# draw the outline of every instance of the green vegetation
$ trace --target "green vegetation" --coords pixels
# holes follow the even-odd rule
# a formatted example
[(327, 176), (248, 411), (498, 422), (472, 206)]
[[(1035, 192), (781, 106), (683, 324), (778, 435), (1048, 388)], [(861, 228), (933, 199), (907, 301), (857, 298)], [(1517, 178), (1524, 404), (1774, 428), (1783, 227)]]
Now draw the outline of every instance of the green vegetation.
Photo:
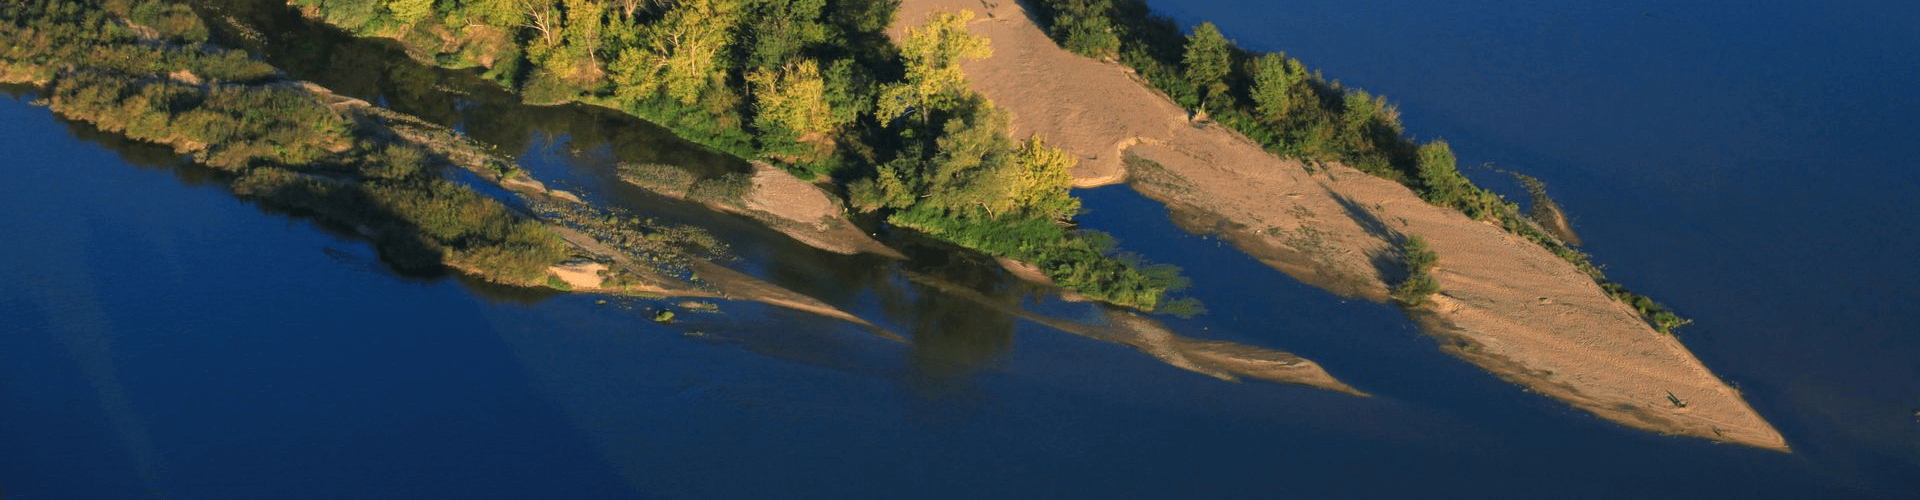
[(357, 231), (373, 240), (387, 260), (402, 268), (431, 269), (450, 265), (502, 283), (537, 287), (546, 283), (547, 267), (569, 256), (568, 246), (542, 224), (517, 215), (498, 202), (448, 180), (429, 169), (430, 155), (415, 146), (385, 140), (321, 101), (320, 96), (277, 78), (275, 70), (240, 53), (204, 44), (208, 30), (191, 11), (177, 5), (137, 0), (108, 1), (101, 4), (60, 0), (21, 0), (0, 5), (0, 76), (43, 85), (47, 104), (56, 112), (132, 138), (169, 145), (226, 174), (232, 191), (272, 207), (310, 215)]
[(710, 178), (699, 178), (684, 169), (669, 165), (651, 164), (623, 164), (618, 168), (622, 181), (661, 193), (703, 203), (717, 203), (736, 207), (740, 207), (746, 194), (752, 189), (752, 177), (743, 173), (732, 173)]
[[(305, 11), (357, 34), (398, 39), (446, 67), (484, 67), (488, 77), (536, 102), (578, 101), (617, 109), (667, 127), (690, 140), (736, 156), (769, 161), (803, 177), (824, 177), (845, 185), (853, 207), (883, 213), (886, 221), (985, 253), (1033, 262), (1060, 284), (1097, 299), (1150, 311), (1164, 307), (1197, 312), (1197, 304), (1164, 298), (1185, 283), (1171, 266), (1149, 266), (1114, 252), (1110, 238), (1070, 227), (1080, 203), (1069, 194), (1072, 157), (1037, 140), (1019, 144), (1007, 137), (1006, 114), (970, 91), (958, 62), (991, 54), (986, 41), (965, 31), (971, 13), (938, 13), (897, 47), (885, 35), (897, 4), (888, 0), (436, 0), (427, 15), (411, 0), (292, 0)], [(744, 184), (734, 179), (694, 180), (645, 166), (627, 166), (621, 173), (631, 182), (680, 191), (695, 199), (737, 199)]]
[(1098, 59), (1116, 58), (1121, 43), (1103, 6), (1111, 0), (1059, 0), (1053, 4), (1061, 6), (1052, 20), (1050, 33), (1064, 48), (1079, 54)]
[[(293, 4), (358, 35), (394, 38), (434, 57), (429, 62), (447, 67), (485, 67), (487, 77), (535, 102), (578, 101), (617, 109), (670, 128), (687, 139), (739, 157), (766, 159), (804, 176), (846, 176), (846, 158), (864, 148), (842, 146), (861, 140), (855, 122), (874, 107), (879, 82), (896, 78), (901, 64), (881, 30), (891, 21), (894, 5), (885, 0), (685, 0), (670, 2), (647, 0), (292, 0)], [(414, 5), (427, 3), (425, 14)]]
[(1402, 260), (1407, 269), (1408, 275), (1401, 283), (1394, 287), (1392, 297), (1408, 307), (1419, 307), (1430, 303), (1429, 297), (1439, 291), (1439, 284), (1431, 274), (1432, 268), (1437, 264), (1438, 256), (1419, 235), (1406, 237), (1400, 249)]
[(1665, 333), (1688, 322), (1656, 302), (1608, 279), (1586, 254), (1562, 244), (1526, 220), (1516, 205), (1492, 192), (1475, 185), (1459, 172), (1449, 145), (1438, 140), (1420, 144), (1405, 135), (1397, 110), (1383, 98), (1324, 78), (1283, 53), (1257, 54), (1237, 47), (1208, 22), (1199, 25), (1187, 36), (1172, 19), (1154, 15), (1143, 0), (1034, 0), (1036, 14), (1062, 47), (1093, 58), (1117, 56), (1120, 63), (1132, 68), (1168, 97), (1259, 143), (1272, 153), (1318, 162), (1340, 162), (1367, 173), (1401, 183), (1434, 205), (1453, 208), (1477, 220), (1491, 221), (1546, 248), (1587, 273), (1615, 299), (1635, 307), (1657, 329)]
[(920, 125), (927, 125), (933, 110), (955, 108), (959, 100), (971, 95), (967, 89), (968, 79), (959, 64), (964, 60), (990, 57), (992, 53), (988, 40), (968, 34), (965, 27), (975, 16), (970, 10), (957, 13), (936, 13), (923, 27), (909, 30), (901, 49), (906, 69), (905, 81), (884, 86), (879, 98), (877, 116), (882, 122), (890, 122), (912, 110), (919, 110)]

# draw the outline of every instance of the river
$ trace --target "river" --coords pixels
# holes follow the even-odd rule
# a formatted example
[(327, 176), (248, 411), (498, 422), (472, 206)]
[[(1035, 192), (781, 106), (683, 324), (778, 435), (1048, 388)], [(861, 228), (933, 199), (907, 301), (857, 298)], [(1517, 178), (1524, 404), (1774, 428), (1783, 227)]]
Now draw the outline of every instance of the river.
[[(1448, 138), (1466, 165), (1488, 162), (1542, 178), (1611, 276), (1697, 319), (1680, 338), (1787, 436), (1793, 455), (1634, 432), (1517, 388), (1443, 353), (1393, 307), (1342, 299), (1296, 282), (1214, 239), (1181, 233), (1159, 206), (1120, 186), (1085, 191), (1084, 226), (1114, 233), (1123, 248), (1184, 267), (1209, 315), (1159, 319), (1180, 335), (1288, 351), (1316, 361), (1372, 398), (1256, 381), (1232, 383), (1171, 367), (1129, 346), (1071, 335), (911, 281), (931, 277), (1046, 316), (1099, 321), (1099, 307), (1060, 301), (937, 245), (892, 237), (913, 259), (905, 263), (816, 252), (745, 220), (663, 200), (616, 183), (606, 167), (616, 161), (663, 162), (714, 174), (741, 167), (646, 125), (589, 107), (523, 107), (464, 73), (420, 67), (389, 47), (303, 26), (268, 2), (234, 2), (226, 12), (272, 36), (261, 55), (295, 76), (452, 126), (517, 156), (536, 177), (636, 213), (709, 227), (741, 257), (728, 265), (825, 300), (905, 337), (900, 343), (852, 325), (749, 303), (721, 302), (721, 314), (685, 314), (671, 326), (648, 321), (661, 301), (530, 295), (445, 277), (396, 275), (354, 237), (238, 200), (164, 149), (130, 143), (57, 119), (18, 88), (0, 102), (1, 141), (14, 175), (1, 188), (1, 312), (9, 318), (0, 342), (0, 496), (7, 498), (853, 498), (1634, 497), (1781, 498), (1894, 497), (1920, 490), (1919, 339), (1899, 333), (1920, 320), (1903, 286), (1920, 273), (1901, 250), (1914, 248), (1915, 128), (1920, 105), (1903, 92), (1918, 72), (1915, 7), (1887, 2), (1820, 5), (1499, 3), (1458, 6), (1413, 2), (1275, 2), (1211, 0), (1154, 6), (1187, 23), (1209, 18), (1247, 47), (1284, 50), (1331, 75), (1397, 100), (1411, 132)], [(1519, 197), (1520, 187), (1488, 171), (1475, 179)]]

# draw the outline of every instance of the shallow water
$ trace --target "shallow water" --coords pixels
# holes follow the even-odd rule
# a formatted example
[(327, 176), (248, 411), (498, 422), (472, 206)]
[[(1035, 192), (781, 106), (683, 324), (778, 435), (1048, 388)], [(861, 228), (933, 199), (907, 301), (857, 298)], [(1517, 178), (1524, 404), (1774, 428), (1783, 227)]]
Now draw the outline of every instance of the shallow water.
[[(448, 99), (413, 80), (321, 83), (445, 123), (520, 156), (531, 172), (602, 203), (714, 228), (742, 258), (728, 265), (816, 296), (910, 338), (901, 344), (836, 321), (743, 303), (722, 303), (721, 315), (684, 314), (671, 327), (647, 321), (658, 302), (515, 296), (449, 279), (393, 276), (365, 244), (236, 200), (164, 150), (109, 139), (15, 100), (0, 99), (0, 148), (10, 152), (11, 182), (0, 184), (2, 219), (0, 314), (10, 317), (0, 349), (0, 485), (11, 498), (150, 498), (1277, 497), (1873, 497), (1916, 491), (1920, 440), (1906, 408), (1920, 405), (1912, 362), (1896, 356), (1920, 350), (1890, 329), (1917, 320), (1893, 285), (1913, 268), (1871, 257), (1913, 245), (1893, 192), (1913, 171), (1849, 164), (1797, 179), (1713, 178), (1708, 155), (1632, 151), (1659, 174), (1560, 149), (1533, 127), (1485, 117), (1530, 113), (1540, 98), (1517, 98), (1491, 111), (1444, 114), (1464, 86), (1436, 94), (1415, 75), (1380, 75), (1385, 45), (1357, 53), (1351, 36), (1306, 37), (1335, 19), (1363, 26), (1368, 18), (1436, 20), (1439, 14), (1355, 3), (1317, 17), (1246, 1), (1229, 17), (1200, 5), (1165, 6), (1176, 15), (1227, 19), (1227, 34), (1259, 49), (1258, 26), (1289, 26), (1272, 42), (1353, 83), (1402, 100), (1411, 130), (1447, 136), (1467, 162), (1491, 161), (1546, 179), (1609, 273), (1699, 319), (1682, 339), (1787, 434), (1794, 456), (1625, 430), (1521, 390), (1441, 353), (1394, 308), (1344, 300), (1293, 281), (1219, 242), (1179, 232), (1157, 205), (1120, 186), (1085, 191), (1085, 226), (1115, 233), (1124, 248), (1185, 267), (1211, 314), (1188, 320), (1162, 318), (1179, 334), (1295, 352), (1375, 398), (1260, 382), (1228, 383), (1168, 366), (1131, 348), (1068, 335), (912, 284), (901, 271), (933, 275), (1049, 316), (1098, 319), (1097, 307), (1036, 297), (989, 266), (924, 244), (909, 245), (906, 264), (813, 251), (749, 223), (621, 188), (604, 170), (613, 157), (698, 166), (719, 161), (611, 115), (575, 107), (523, 108), (406, 60), (380, 66), (468, 97)], [(1762, 238), (1766, 234), (1831, 234), (1849, 228), (1881, 239), (1887, 250), (1850, 240)], [(373, 48), (303, 44), (306, 53), (366, 62)], [(1818, 200), (1823, 204), (1729, 217), (1766, 200)], [(1487, 47), (1551, 53), (1537, 38), (1492, 39)], [(1393, 43), (1465, 60), (1438, 37)], [(1507, 6), (1521, 20), (1560, 19), (1533, 4)], [(1860, 196), (1821, 197), (1791, 188), (1806, 183)], [(1836, 265), (1795, 256), (1823, 252), (1854, 259)], [(1585, 137), (1615, 129), (1569, 119)], [(1840, 275), (1841, 270), (1878, 262), (1880, 272)], [(325, 76), (279, 58), (299, 78)], [(1826, 149), (1876, 156), (1861, 143)], [(1670, 52), (1732, 52), (1718, 45)], [(1532, 87), (1495, 87), (1503, 97)]]

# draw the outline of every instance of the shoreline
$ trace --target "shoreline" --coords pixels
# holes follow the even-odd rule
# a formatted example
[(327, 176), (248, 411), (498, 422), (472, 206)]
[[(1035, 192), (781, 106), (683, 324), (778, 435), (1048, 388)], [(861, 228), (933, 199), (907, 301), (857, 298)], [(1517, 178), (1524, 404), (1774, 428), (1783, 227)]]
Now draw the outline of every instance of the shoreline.
[[(883, 338), (898, 341), (900, 337), (852, 314), (810, 297), (699, 258), (690, 258), (687, 266), (705, 282), (705, 287), (666, 276), (651, 266), (641, 264), (624, 251), (580, 230), (530, 214), (521, 214), (543, 224), (576, 249), (589, 254), (595, 264), (567, 263), (549, 267), (548, 272), (569, 285), (563, 292), (623, 295), (652, 295), (751, 301), (837, 319), (866, 328)], [(451, 130), (356, 99), (337, 95), (310, 82), (296, 82), (297, 86), (328, 103), (368, 116), (375, 116), (395, 138), (439, 154), (454, 166), (471, 172), (515, 194), (537, 202), (577, 207), (588, 207), (580, 198), (569, 192), (551, 189), (522, 172), (515, 176), (502, 176), (489, 168), (496, 163), (512, 163), (493, 155)], [(609, 284), (616, 279), (600, 271), (624, 272), (639, 283)], [(600, 267), (590, 274), (581, 272), (585, 267)], [(611, 261), (613, 267), (596, 261)]]
[(1156, 320), (1130, 312), (1100, 306), (1099, 321), (1072, 320), (1041, 315), (1012, 304), (993, 300), (976, 291), (918, 274), (908, 274), (907, 279), (1022, 319), (1060, 331), (1090, 339), (1128, 346), (1167, 365), (1227, 382), (1241, 382), (1252, 379), (1279, 384), (1300, 385), (1355, 397), (1368, 398), (1373, 396), (1336, 378), (1317, 362), (1289, 353), (1226, 341), (1182, 337)]
[[(340, 215), (356, 208), (338, 205), (338, 201), (303, 192), (292, 195), (240, 186), (254, 180), (256, 170), (269, 171), (267, 182), (308, 183), (326, 188), (373, 182), (353, 177), (367, 172), (332, 173), (313, 170), (315, 162), (345, 162), (354, 169), (378, 160), (333, 156), (378, 146), (412, 148), (432, 156), (414, 159), (422, 164), (441, 163), (466, 171), (531, 203), (591, 211), (575, 194), (551, 189), (452, 130), (354, 98), (342, 96), (314, 83), (271, 76), (244, 83), (207, 82), (185, 67), (173, 67), (162, 81), (200, 92), (223, 89), (239, 92), (282, 91), (337, 121), (340, 137), (328, 136), (319, 160), (281, 162), (264, 160), (258, 165), (209, 166), (227, 174), (220, 182), (238, 198), (311, 213), (303, 215), (353, 226), (378, 250), (395, 238), (425, 238), (423, 229), (414, 228), (411, 233), (384, 234)], [(707, 279), (693, 281), (670, 275), (672, 270), (642, 263), (626, 250), (602, 241), (586, 232), (528, 211), (509, 207), (455, 183), (448, 187), (500, 206), (495, 221), (530, 227), (529, 231), (549, 234), (572, 255), (559, 262), (540, 262), (538, 269), (545, 282), (508, 277), (473, 259), (441, 259), (420, 263), (493, 283), (555, 290), (560, 292), (701, 297), (753, 301), (847, 321), (868, 328), (883, 337), (898, 340), (896, 336), (856, 316), (806, 296), (724, 268), (693, 255), (667, 256), (669, 261), (685, 259), (688, 269)], [(107, 133), (171, 148), (178, 154), (199, 154), (216, 145), (193, 141), (180, 133), (134, 135), (125, 130), (127, 118), (109, 114), (113, 110), (68, 106), (59, 96), (45, 97), (49, 110), (59, 118), (83, 123)], [(38, 66), (9, 59), (0, 62), (0, 82), (25, 85), (44, 93), (52, 81), (48, 76), (99, 71), (85, 66), (65, 69)], [(169, 45), (156, 42), (155, 51), (202, 50), (200, 45)], [(134, 79), (138, 76), (99, 72), (105, 78)], [(618, 232), (622, 228), (594, 227), (597, 232)], [(424, 178), (438, 178), (438, 174), (422, 171)], [(270, 108), (268, 115), (285, 112)]]
[[(1018, 3), (993, 4), (969, 29), (992, 40), (997, 56), (962, 64), (975, 89), (1011, 113), (1015, 139), (1038, 135), (1082, 158), (1082, 167), (1074, 170), (1076, 185), (1098, 185), (1131, 176), (1133, 188), (1173, 209), (1189, 211), (1175, 220), (1212, 221), (1208, 230), (1289, 276), (1340, 294), (1382, 300), (1397, 277), (1397, 240), (1407, 234), (1423, 236), (1440, 256), (1434, 275), (1442, 289), (1431, 309), (1409, 311), (1445, 350), (1506, 380), (1622, 425), (1663, 434), (1682, 435), (1788, 452), (1784, 438), (1672, 336), (1657, 332), (1632, 309), (1612, 299), (1590, 277), (1541, 247), (1492, 225), (1425, 202), (1405, 187), (1335, 163), (1310, 170), (1303, 162), (1273, 156), (1223, 127), (1192, 123), (1185, 110), (1134, 79), (1131, 70), (1068, 53), (1046, 36)], [(905, 0), (891, 34), (937, 10), (981, 10), (981, 3), (958, 0)], [(1124, 163), (1129, 153), (1162, 166), (1161, 176), (1145, 181)]]

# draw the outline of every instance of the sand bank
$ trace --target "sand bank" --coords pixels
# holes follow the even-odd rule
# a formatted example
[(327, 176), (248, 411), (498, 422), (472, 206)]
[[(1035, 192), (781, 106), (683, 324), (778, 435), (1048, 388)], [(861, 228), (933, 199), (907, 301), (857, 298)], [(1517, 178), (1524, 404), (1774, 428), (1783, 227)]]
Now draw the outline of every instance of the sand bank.
[(664, 196), (695, 202), (714, 210), (745, 216), (807, 245), (832, 252), (846, 254), (870, 253), (904, 260), (903, 254), (877, 241), (850, 221), (838, 199), (821, 188), (768, 163), (758, 160), (751, 162), (753, 169), (743, 193), (736, 199), (719, 199), (694, 195), (696, 184), (702, 181), (671, 166), (657, 165), (623, 165), (621, 177), (626, 182)]
[(981, 304), (1003, 313), (1064, 332), (1096, 340), (1130, 346), (1170, 366), (1230, 382), (1252, 379), (1284, 384), (1297, 384), (1365, 398), (1370, 395), (1340, 381), (1315, 362), (1289, 353), (1225, 341), (1181, 337), (1155, 320), (1108, 306), (1091, 305), (1100, 309), (1097, 321), (1073, 320), (1040, 315), (1027, 310), (1018, 304), (993, 299), (969, 288), (944, 282), (929, 276), (909, 273), (908, 278), (916, 283), (936, 288), (952, 296)]
[[(571, 291), (585, 293), (637, 294), (753, 301), (843, 320), (864, 327), (885, 338), (899, 340), (898, 336), (854, 315), (813, 298), (703, 260), (693, 259), (688, 266), (703, 279), (699, 284), (664, 275), (655, 266), (640, 262), (627, 252), (599, 240), (589, 234), (550, 220), (541, 221), (592, 263), (582, 262), (549, 268), (549, 272), (568, 284)], [(578, 196), (551, 188), (521, 173), (503, 177), (495, 167), (505, 161), (451, 129), (381, 108), (362, 100), (343, 97), (313, 83), (301, 82), (294, 84), (334, 110), (397, 140), (416, 145), (513, 193), (534, 202), (577, 207), (585, 205)], [(767, 182), (775, 187), (755, 191), (759, 203), (779, 203), (797, 198), (791, 186), (780, 187), (779, 179)], [(795, 217), (813, 217), (827, 212), (818, 202), (798, 205), (809, 212)], [(617, 271), (634, 279), (614, 285), (605, 278)], [(780, 175), (824, 198), (817, 189), (780, 171)], [(524, 213), (520, 215), (539, 220), (537, 216)], [(838, 205), (832, 203), (833, 213), (837, 214)]]
[[(1218, 234), (1267, 264), (1301, 280), (1344, 295), (1380, 300), (1402, 273), (1394, 247), (1406, 235), (1422, 235), (1440, 257), (1434, 275), (1443, 289), (1432, 309), (1415, 314), (1446, 350), (1506, 379), (1614, 422), (1650, 431), (1786, 451), (1785, 439), (1673, 337), (1654, 331), (1636, 312), (1612, 300), (1587, 276), (1537, 245), (1454, 211), (1429, 205), (1403, 186), (1336, 164), (1311, 166), (1273, 156), (1230, 130), (1191, 122), (1186, 111), (1135, 80), (1129, 69), (1067, 53), (1046, 37), (1017, 2), (982, 3), (976, 0), (903, 0), (893, 35), (937, 10), (972, 10), (981, 14), (969, 29), (992, 40), (995, 57), (963, 64), (977, 90), (1011, 113), (1015, 138), (1038, 135), (1082, 158), (1075, 185), (1096, 186), (1133, 178), (1133, 188), (1168, 205), (1188, 230)], [(1158, 165), (1129, 170), (1125, 156), (1134, 155)]]

